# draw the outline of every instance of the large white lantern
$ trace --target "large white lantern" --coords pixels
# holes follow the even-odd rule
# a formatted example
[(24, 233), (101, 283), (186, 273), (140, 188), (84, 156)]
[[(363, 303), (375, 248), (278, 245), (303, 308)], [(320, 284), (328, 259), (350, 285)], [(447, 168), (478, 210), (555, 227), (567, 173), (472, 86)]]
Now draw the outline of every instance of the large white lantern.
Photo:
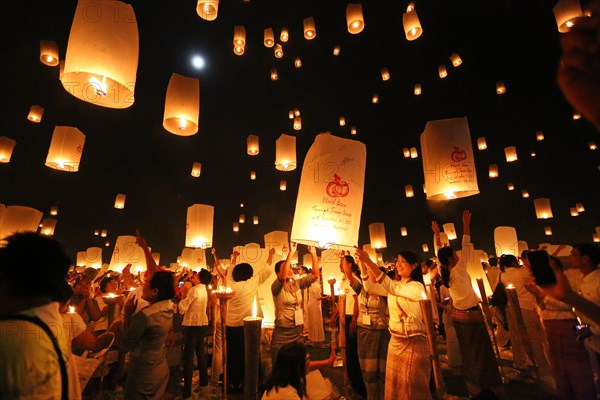
[(364, 21), (362, 9), (362, 4), (349, 3), (346, 8), (346, 16), (347, 28), (350, 34), (357, 34), (361, 32), (364, 28)]
[(471, 196), (479, 193), (470, 134), (466, 117), (432, 121), (427, 122), (425, 129), (421, 136), (421, 148), (427, 200), (445, 200)]
[(44, 214), (40, 211), (31, 207), (21, 206), (14, 206), (7, 206), (2, 213), (3, 214), (0, 226), (0, 240), (17, 232), (24, 231), (36, 231)]
[(562, 33), (567, 32), (573, 25), (573, 21), (575, 18), (583, 16), (583, 12), (579, 0), (559, 0), (554, 7), (553, 10), (558, 28), (558, 31)]
[(208, 21), (212, 21), (216, 19), (218, 15), (219, 0), (198, 0), (196, 10), (199, 17), (203, 19)]
[(0, 163), (9, 163), (15, 146), (16, 146), (16, 141), (8, 137), (0, 136)]
[(443, 224), (443, 230), (449, 240), (453, 240), (457, 238), (457, 235), (454, 223), (445, 223), (447, 224)]
[(273, 231), (268, 233), (264, 234), (265, 249), (269, 250), (272, 248), (274, 248), (277, 254), (283, 255), (283, 247), (288, 247), (289, 245), (288, 232), (284, 231)]
[(170, 133), (181, 136), (191, 136), (198, 132), (199, 112), (200, 95), (199, 92), (199, 80), (196, 78), (192, 78), (173, 73), (169, 82), (166, 94), (163, 122), (163, 127)]
[(282, 134), (276, 141), (276, 155), (275, 166), (277, 170), (286, 171), (291, 171), (296, 169), (296, 138), (293, 136)]
[(204, 248), (212, 247), (213, 237), (214, 206), (201, 204), (195, 204), (187, 208), (186, 238), (185, 247)]
[(377, 222), (369, 224), (369, 229), (370, 243), (371, 247), (375, 249), (379, 249), (386, 248), (387, 246), (384, 223), (380, 222)]
[(80, 0), (77, 5), (69, 37), (63, 74), (60, 78), (63, 86), (70, 94), (84, 101), (105, 107), (122, 109), (133, 106), (139, 48), (139, 41), (136, 17), (132, 6), (123, 2), (111, 0)]
[(122, 272), (123, 268), (129, 264), (132, 264), (131, 271), (136, 271), (140, 272), (145, 271), (147, 267), (144, 252), (141, 247), (137, 245), (136, 240), (137, 240), (136, 236), (125, 235), (123, 236), (118, 236), (113, 251), (109, 266), (109, 270), (120, 272)]
[(64, 126), (56, 126), (54, 130), (48, 153), (45, 164), (47, 166), (54, 169), (70, 172), (78, 172), (82, 153), (85, 141), (85, 135), (78, 129), (74, 127)]
[(520, 255), (519, 250), (519, 242), (517, 238), (517, 233), (515, 227), (503, 226), (499, 226), (494, 229), (494, 239), (496, 254), (499, 257), (504, 254), (510, 254), (518, 257)]

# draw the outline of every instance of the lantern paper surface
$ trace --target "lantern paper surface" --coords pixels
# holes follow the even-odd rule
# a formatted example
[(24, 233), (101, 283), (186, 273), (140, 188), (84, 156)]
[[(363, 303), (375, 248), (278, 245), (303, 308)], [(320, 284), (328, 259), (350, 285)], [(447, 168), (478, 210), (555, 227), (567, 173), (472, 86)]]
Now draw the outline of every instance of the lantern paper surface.
[(558, 31), (562, 33), (567, 32), (573, 25), (573, 19), (583, 16), (583, 12), (579, 0), (559, 0), (553, 8), (553, 12), (556, 20)]
[(0, 240), (14, 233), (22, 231), (37, 231), (39, 225), (43, 215), (42, 211), (29, 207), (12, 205), (14, 206), (7, 206), (2, 213), (3, 215), (0, 227)]
[(504, 149), (506, 160), (508, 162), (513, 162), (517, 160), (518, 160), (518, 158), (516, 148), (515, 146), (509, 146)]
[(253, 216), (253, 223), (254, 225), (258, 225), (259, 224), (259, 220), (258, 216)]
[(301, 130), (302, 126), (302, 118), (300, 117), (295, 117), (293, 121), (293, 129), (296, 130)]
[(290, 135), (282, 134), (276, 141), (276, 155), (275, 166), (277, 170), (287, 171), (291, 171), (296, 169), (296, 138)]
[(201, 173), (201, 166), (202, 166), (200, 162), (194, 162), (192, 168), (191, 175), (194, 177), (200, 177)]
[(32, 105), (28, 114), (27, 119), (33, 122), (37, 123), (41, 122), (42, 117), (44, 110), (44, 108), (38, 105)]
[(264, 234), (264, 238), (265, 248), (267, 251), (274, 247), (276, 254), (284, 255), (283, 248), (289, 246), (288, 232), (284, 231), (273, 231), (268, 233)]
[(401, 236), (407, 236), (407, 228), (405, 227), (401, 227)]
[(470, 134), (466, 117), (432, 121), (427, 122), (425, 129), (420, 138), (424, 173), (426, 194), (428, 200), (444, 200), (471, 196), (479, 193)]
[(274, 33), (272, 28), (265, 28), (264, 31), (264, 43), (265, 47), (270, 48), (274, 47)]
[(59, 65), (59, 58), (58, 47), (55, 41), (43, 40), (40, 43), (40, 61), (44, 64), (50, 66), (55, 66)]
[(13, 150), (16, 145), (16, 141), (10, 137), (0, 136), (0, 163), (6, 163), (10, 162)]
[(484, 150), (487, 149), (487, 145), (485, 137), (479, 137), (477, 140), (478, 149), (480, 150)]
[(250, 155), (255, 155), (259, 154), (259, 137), (256, 135), (249, 135), (247, 138), (247, 153)]
[(160, 253), (156, 252), (152, 252), (151, 255), (155, 263), (158, 265), (160, 264)]
[(438, 74), (441, 79), (447, 77), (447, 70), (445, 66), (446, 65), (440, 65), (438, 68)]
[(54, 234), (55, 229), (57, 221), (56, 219), (48, 218), (44, 218), (42, 222), (42, 225), (40, 233), (47, 236), (53, 236)]
[(186, 238), (185, 245), (187, 247), (200, 248), (207, 248), (212, 246), (213, 238), (214, 207), (210, 205), (200, 204), (195, 204), (187, 208)]
[(54, 206), (52, 207), (51, 207), (50, 211), (50, 215), (55, 216), (58, 214), (58, 207)]
[(366, 157), (366, 148), (363, 143), (353, 140), (340, 138), (323, 132), (316, 137), (305, 158), (302, 170), (291, 234), (291, 240), (299, 243), (321, 247), (332, 245), (352, 247), (357, 245), (363, 198)]
[(278, 80), (278, 73), (276, 68), (272, 68), (270, 71), (270, 77), (272, 81), (274, 81)]
[(377, 249), (386, 248), (387, 246), (384, 223), (377, 222), (369, 224), (369, 230), (370, 244), (372, 248)]
[(289, 33), (287, 29), (286, 28), (282, 28), (280, 35), (280, 38), (281, 42), (287, 42), (289, 39)]
[(216, 19), (218, 15), (219, 0), (198, 0), (196, 10), (199, 17), (203, 19), (208, 21), (212, 21)]
[(525, 250), (529, 250), (529, 248), (527, 242), (522, 240), (519, 240), (518, 243), (518, 250), (517, 252), (520, 256)]
[(124, 209), (125, 202), (126, 200), (126, 195), (124, 194), (118, 193), (120, 194), (117, 194), (114, 205), (114, 208), (119, 209)]
[(460, 56), (456, 53), (452, 53), (450, 57), (450, 59), (454, 67), (457, 67), (461, 65), (462, 64), (462, 60)]
[(286, 191), (287, 187), (287, 183), (286, 180), (281, 180), (280, 183), (280, 191)]
[[(93, 268), (97, 269), (101, 267), (103, 263), (102, 260), (102, 255), (103, 249), (100, 247), (89, 247), (86, 251), (82, 252), (83, 264), (87, 267)], [(78, 259), (79, 261), (79, 256)]]
[(191, 136), (198, 132), (200, 97), (199, 80), (174, 73), (171, 77), (167, 88), (163, 121), (163, 127), (170, 133), (181, 136)]
[(489, 167), (488, 174), (490, 178), (494, 178), (498, 177), (499, 173), (498, 172), (498, 166), (495, 164), (490, 164)]
[(414, 197), (414, 191), (412, 185), (405, 185), (405, 196), (408, 198)]
[(346, 8), (346, 16), (347, 28), (350, 34), (357, 34), (361, 32), (364, 28), (364, 22), (362, 8), (362, 4), (357, 4), (349, 3)]
[(54, 130), (45, 164), (47, 166), (54, 169), (70, 172), (77, 172), (79, 169), (80, 162), (85, 141), (85, 135), (78, 129), (74, 127), (64, 126), (56, 126)]
[(405, 33), (406, 39), (410, 41), (415, 40), (420, 37), (423, 31), (417, 14), (414, 9), (410, 11), (403, 14), (403, 25)]
[(276, 43), (274, 47), (274, 54), (276, 58), (282, 58), (284, 53), (283, 54), (283, 49), (281, 45), (282, 44)]
[(233, 228), (232, 226), (233, 232), (239, 232), (239, 223), (237, 222), (233, 222)]
[(303, 20), (304, 31), (304, 35), (305, 39), (310, 40), (314, 39), (316, 37), (316, 33), (315, 22), (313, 17), (308, 17)]
[(187, 266), (197, 271), (198, 271), (202, 268), (206, 269), (207, 265), (206, 260), (205, 249), (201, 248), (195, 248), (192, 253), (191, 261), (191, 265)]
[(450, 243), (448, 237), (445, 232), (440, 232), (439, 236), (439, 240), (441, 243), (441, 247), (440, 246), (438, 246), (438, 241), (437, 241), (434, 233), (433, 237), (434, 249), (436, 256), (438, 252), (442, 246), (443, 247), (450, 246)]
[(520, 256), (516, 229), (514, 227), (504, 226), (499, 226), (494, 229), (494, 242), (495, 244), (496, 256), (499, 257), (504, 254), (510, 254), (516, 256)]
[(133, 106), (138, 61), (139, 45), (137, 22), (132, 6), (119, 1), (107, 0), (102, 1), (88, 0), (80, 0), (77, 5), (69, 37), (63, 74), (60, 79), (65, 90), (81, 100), (105, 107), (121, 109)]
[(136, 236), (126, 235), (124, 236), (118, 236), (114, 248), (109, 266), (109, 270), (116, 271), (120, 273), (127, 264), (132, 264), (131, 271), (142, 271), (146, 270), (146, 263), (144, 253), (141, 247), (136, 244)]
[(537, 198), (533, 200), (537, 219), (544, 219), (553, 218), (550, 200), (549, 198)]
[(455, 228), (454, 223), (445, 223), (447, 224), (443, 224), (443, 230), (449, 240), (455, 240), (457, 237), (456, 229)]

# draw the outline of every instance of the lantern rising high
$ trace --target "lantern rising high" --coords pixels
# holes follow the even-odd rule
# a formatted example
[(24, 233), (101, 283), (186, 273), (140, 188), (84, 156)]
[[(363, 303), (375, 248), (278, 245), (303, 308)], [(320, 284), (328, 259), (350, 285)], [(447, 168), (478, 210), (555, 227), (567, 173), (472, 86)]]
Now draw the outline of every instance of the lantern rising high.
[(54, 130), (45, 165), (54, 169), (70, 172), (76, 172), (78, 171), (85, 140), (85, 135), (78, 129), (74, 127), (64, 126), (56, 126)]
[(573, 25), (573, 19), (583, 16), (583, 14), (579, 0), (559, 0), (556, 4), (553, 9), (558, 29), (559, 32), (563, 33), (568, 32)]
[(301, 130), (302, 128), (302, 118), (300, 117), (295, 117), (293, 121), (293, 129), (296, 130)]
[(516, 148), (515, 146), (509, 146), (504, 149), (506, 160), (508, 162), (513, 162), (517, 160), (518, 160), (518, 158)]
[(504, 254), (511, 254), (515, 256), (520, 256), (519, 247), (516, 229), (514, 227), (504, 226), (499, 226), (494, 229), (494, 240), (496, 252), (496, 256), (499, 257)]
[(346, 16), (347, 28), (350, 34), (357, 34), (361, 32), (364, 28), (364, 22), (362, 8), (362, 4), (353, 4), (351, 3), (347, 5), (346, 12)]
[(276, 68), (272, 68), (270, 71), (270, 77), (272, 81), (274, 81), (278, 80), (278, 72)]
[(453, 223), (445, 223), (447, 224), (443, 224), (443, 230), (449, 240), (455, 240), (457, 237), (457, 235), (455, 227)]
[(247, 138), (247, 154), (254, 156), (259, 154), (259, 137), (256, 135), (249, 135)]
[(15, 146), (16, 146), (16, 141), (10, 137), (0, 136), (0, 163), (9, 163)]
[(283, 49), (281, 45), (282, 44), (276, 43), (274, 47), (274, 56), (277, 58), (282, 58), (284, 53), (283, 54)]
[(202, 166), (200, 162), (194, 162), (192, 167), (191, 176), (196, 177), (194, 178), (200, 177), (201, 173), (201, 168)]
[(488, 174), (490, 178), (497, 178), (499, 175), (498, 168), (497, 164), (491, 164), (489, 165)]
[(287, 171), (291, 171), (296, 169), (296, 138), (289, 135), (283, 134), (276, 140), (276, 155), (275, 166), (277, 170)]
[(139, 41), (136, 17), (132, 6), (119, 1), (107, 0), (102, 1), (88, 0), (80, 0), (77, 4), (69, 37), (63, 73), (60, 79), (65, 90), (81, 100), (105, 107), (118, 109), (127, 108), (133, 105), (139, 50)]
[(214, 211), (214, 207), (210, 205), (200, 204), (195, 204), (187, 208), (186, 238), (185, 245), (187, 247), (202, 248), (207, 248), (212, 246)]
[(0, 228), (0, 240), (19, 231), (36, 231), (42, 218), (43, 214), (41, 211), (30, 207), (13, 205), (14, 206), (7, 206), (3, 212), (3, 214)]
[(275, 45), (274, 38), (274, 33), (272, 28), (265, 28), (264, 31), (264, 43), (265, 47), (270, 48), (271, 48)]
[(44, 218), (42, 222), (42, 226), (40, 232), (42, 234), (48, 236), (53, 236), (54, 234), (55, 229), (57, 221), (56, 219), (48, 218)]
[(198, 0), (196, 10), (199, 17), (203, 19), (208, 21), (212, 21), (216, 19), (218, 15), (219, 0)]
[(287, 28), (282, 28), (281, 32), (280, 33), (280, 41), (285, 43), (286, 42), (289, 40), (289, 33)]
[(308, 17), (303, 20), (304, 34), (305, 39), (310, 40), (314, 39), (316, 37), (316, 33), (315, 22), (313, 17)]
[(487, 149), (487, 145), (485, 137), (479, 137), (477, 140), (478, 150), (483, 150)]
[(423, 31), (417, 14), (415, 9), (410, 6), (406, 13), (403, 14), (403, 25), (405, 33), (406, 39), (410, 41), (415, 40), (420, 37)]
[(37, 123), (41, 122), (42, 117), (44, 110), (44, 108), (38, 105), (32, 105), (28, 114), (27, 119), (32, 122)]
[(240, 25), (234, 27), (234, 36), (233, 40), (234, 48), (234, 53), (237, 55), (243, 55), (245, 49), (246, 39), (246, 31), (244, 26)]
[(119, 209), (124, 209), (124, 207), (126, 199), (126, 195), (121, 193), (117, 194), (114, 205), (114, 208)]
[(377, 249), (386, 248), (387, 246), (384, 223), (379, 222), (375, 222), (368, 225), (370, 239), (370, 243), (372, 248)]
[(456, 67), (460, 66), (462, 64), (462, 60), (460, 56), (456, 53), (452, 53), (450, 57), (450, 59), (452, 63), (453, 66)]
[(549, 198), (538, 198), (534, 200), (534, 205), (537, 219), (544, 219), (553, 218), (550, 200)]
[(383, 81), (388, 81), (390, 78), (390, 74), (388, 70), (388, 68), (384, 67), (385, 68), (381, 68), (381, 77)]
[(43, 40), (40, 43), (40, 61), (44, 64), (50, 66), (55, 66), (59, 65), (59, 58), (58, 47), (55, 41)]
[(438, 68), (438, 76), (442, 79), (447, 77), (447, 70), (445, 66), (446, 65), (440, 65)]
[(199, 111), (199, 80), (174, 73), (171, 77), (167, 88), (164, 111), (163, 126), (170, 133), (180, 136), (190, 136), (198, 133)]

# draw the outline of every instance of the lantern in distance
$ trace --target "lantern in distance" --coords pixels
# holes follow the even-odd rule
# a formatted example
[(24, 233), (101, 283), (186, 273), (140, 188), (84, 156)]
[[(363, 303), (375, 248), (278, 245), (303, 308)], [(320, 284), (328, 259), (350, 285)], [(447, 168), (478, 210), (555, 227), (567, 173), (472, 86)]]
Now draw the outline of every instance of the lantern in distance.
[(585, 209), (582, 203), (576, 203), (576, 205), (575, 206), (577, 211), (580, 212), (580, 213), (585, 211)]
[(429, 252), (428, 244), (427, 243), (423, 243), (422, 246), (422, 251), (425, 252)]
[(259, 217), (257, 216), (253, 216), (253, 223), (254, 225), (258, 225), (259, 223)]
[(158, 252), (152, 252), (151, 255), (154, 261), (158, 266), (160, 262), (160, 253)]
[(421, 95), (422, 91), (420, 82), (414, 85), (414, 95)]
[(368, 227), (369, 229), (370, 241), (371, 247), (375, 249), (381, 249), (387, 247), (385, 231), (384, 223), (380, 222), (370, 223)]
[(552, 228), (550, 227), (545, 227), (544, 229), (545, 235), (549, 236), (552, 235)]
[(310, 40), (314, 39), (316, 37), (316, 33), (315, 22), (313, 17), (308, 17), (303, 20), (304, 34), (305, 39)]
[(596, 143), (592, 141), (593, 142), (589, 142), (588, 145), (589, 149), (592, 150), (592, 151), (597, 149), (597, 147)]
[(362, 8), (362, 4), (350, 3), (347, 5), (346, 12), (347, 28), (350, 34), (357, 34), (361, 32), (364, 28), (364, 22)]
[(443, 79), (447, 77), (447, 70), (445, 66), (446, 65), (440, 65), (438, 68), (438, 74), (439, 78)]
[(256, 180), (256, 173), (255, 171), (251, 171), (250, 174), (250, 179), (252, 180)]
[(101, 237), (107, 237), (107, 229), (102, 229), (101, 232)]
[(410, 158), (410, 152), (409, 148), (405, 147), (404, 149), (403, 147), (403, 154), (405, 158)]
[(600, 242), (600, 236), (596, 233), (592, 234), (593, 243), (594, 242)]
[(572, 119), (574, 120), (578, 120), (581, 119), (581, 114), (579, 112), (575, 111), (573, 111)]
[(559, 0), (553, 8), (553, 12), (557, 23), (558, 31), (562, 33), (568, 32), (573, 25), (573, 20), (584, 15), (580, 4), (579, 0)]
[(109, 247), (110, 245), (110, 241), (106, 240), (108, 241), (105, 241), (105, 247)]
[(234, 35), (233, 42), (234, 46), (245, 47), (246, 41), (246, 31), (244, 26), (242, 25), (238, 25), (234, 26)]
[(233, 232), (239, 232), (239, 223), (237, 222), (233, 222)]
[(295, 57), (294, 60), (294, 66), (297, 68), (301, 68), (302, 66), (302, 62), (300, 58), (301, 57)]
[(499, 173), (498, 172), (498, 166), (495, 164), (490, 164), (489, 167), (489, 171), (488, 173), (490, 178), (494, 178), (498, 177)]
[(512, 183), (508, 183), (507, 185), (507, 189), (510, 191), (513, 191), (515, 187), (514, 186)]
[(163, 122), (163, 127), (169, 132), (175, 135), (184, 136), (190, 136), (198, 133), (199, 109), (199, 104), (200, 100), (199, 95), (199, 80), (174, 73), (173, 72), (168, 85), (166, 95)]
[(208, 21), (212, 21), (216, 19), (218, 15), (219, 0), (198, 0), (196, 10), (199, 17), (203, 19)]
[(536, 140), (539, 141), (543, 141), (545, 137), (544, 136), (543, 132), (541, 131), (537, 131), (536, 134)]
[(264, 43), (265, 47), (270, 48), (271, 48), (275, 45), (274, 38), (274, 33), (272, 28), (265, 28), (264, 31)]
[(417, 14), (413, 7), (413, 9), (403, 14), (403, 26), (405, 33), (406, 38), (409, 42), (415, 40), (420, 37), (423, 31)]
[(345, 126), (346, 123), (345, 118), (344, 116), (340, 116), (339, 119), (339, 125), (341, 126)]
[(119, 209), (124, 209), (125, 199), (126, 201), (126, 195), (124, 194), (118, 193), (120, 194), (117, 194), (114, 205), (114, 208)]
[(280, 35), (280, 41), (285, 43), (286, 42), (289, 40), (289, 33), (287, 28), (282, 28)]
[(496, 256), (499, 257), (504, 254), (510, 254), (518, 257), (521, 253), (519, 251), (519, 246), (516, 229), (514, 227), (506, 226), (499, 226), (494, 229), (494, 240), (496, 252)]
[(508, 162), (513, 162), (517, 160), (518, 160), (516, 149), (516, 147), (514, 146), (509, 146), (504, 149), (506, 160)]
[(277, 58), (282, 58), (283, 56), (283, 49), (281, 45), (282, 44), (277, 43), (274, 47), (274, 56)]
[(405, 196), (408, 198), (414, 197), (414, 193), (412, 185), (405, 185)]
[(293, 129), (296, 130), (301, 130), (302, 126), (302, 121), (301, 117), (295, 117), (293, 121)]
[(97, 236), (99, 236), (100, 232), (100, 231), (99, 229), (95, 229), (94, 231), (94, 235)]
[(418, 152), (416, 148), (417, 147), (411, 147), (410, 150), (410, 158), (414, 159), (417, 158), (418, 158)]
[(74, 127), (64, 126), (56, 126), (54, 130), (45, 164), (47, 166), (54, 169), (70, 172), (78, 172), (83, 148), (85, 141), (85, 135), (78, 129)]
[(350, 130), (350, 134), (352, 135), (356, 135), (357, 134), (357, 130), (355, 126), (351, 126)]
[(530, 154), (531, 157), (536, 157), (536, 152), (533, 152), (533, 150)]
[(44, 218), (42, 222), (42, 225), (40, 233), (47, 236), (53, 236), (54, 234), (55, 229), (57, 221), (56, 219), (48, 218)]
[(445, 223), (447, 224), (443, 224), (443, 229), (444, 233), (446, 233), (448, 240), (453, 240), (457, 238), (456, 230), (454, 224), (452, 223)]
[(479, 137), (477, 140), (478, 150), (483, 150), (487, 149), (487, 145), (485, 137)]
[(379, 98), (378, 94), (373, 94), (372, 98), (372, 102), (373, 104), (377, 104), (379, 102)]
[(57, 46), (56, 42), (47, 40), (40, 40), (40, 61), (44, 64), (48, 66), (58, 66), (59, 62), (58, 46)]
[(451, 61), (453, 66), (456, 67), (460, 66), (462, 64), (462, 60), (458, 54), (457, 53), (453, 53), (450, 55), (450, 59)]
[(522, 189), (521, 192), (523, 198), (529, 198), (529, 194), (527, 190), (526, 189)]
[(234, 45), (233, 47), (233, 51), (235, 55), (241, 56), (243, 55), (245, 51), (245, 47), (243, 46), (238, 46)]
[(238, 221), (240, 223), (245, 223), (245, 214), (240, 214)]
[(244, 203), (240, 203), (240, 208), (243, 208), (244, 207)]
[(42, 117), (44, 110), (44, 108), (38, 105), (32, 105), (28, 114), (27, 119), (30, 121), (37, 123), (41, 122)]
[(10, 162), (13, 150), (16, 145), (16, 141), (10, 137), (0, 136), (0, 163), (6, 163)]
[(276, 155), (275, 166), (277, 170), (286, 171), (291, 171), (296, 169), (296, 138), (289, 135), (283, 134), (276, 140)]
[(405, 227), (401, 227), (401, 236), (407, 236), (407, 228)]
[(335, 47), (334, 45), (333, 54), (335, 56), (339, 56), (341, 49), (342, 48), (338, 45), (336, 45)]
[(538, 198), (534, 200), (534, 205), (537, 219), (545, 219), (552, 218), (553, 216), (551, 208), (550, 199), (548, 198)]
[(573, 208), (570, 208), (570, 215), (574, 217), (578, 216), (579, 214), (576, 208), (575, 207), (571, 207)]
[(280, 191), (286, 191), (287, 187), (287, 185), (286, 180), (281, 180), (280, 183)]
[(214, 207), (210, 205), (200, 204), (195, 204), (187, 208), (186, 238), (185, 247), (204, 248), (212, 247), (214, 212)]
[(294, 108), (293, 111), (295, 117), (300, 116), (300, 110), (298, 108)]
[[(119, 1), (109, 0), (98, 2), (91, 0), (84, 0), (77, 3), (68, 41), (63, 74), (60, 78), (63, 86), (67, 92), (81, 100), (105, 107), (121, 109), (130, 107), (134, 102), (134, 96), (139, 50), (139, 38), (136, 17), (132, 6)], [(90, 17), (89, 10), (93, 10), (94, 18)]]
[(272, 68), (270, 71), (270, 77), (272, 81), (274, 81), (278, 80), (278, 72), (276, 68)]
[(192, 167), (191, 176), (196, 178), (201, 176), (201, 167), (202, 166), (200, 162), (194, 162)]
[(259, 154), (259, 137), (256, 135), (249, 135), (247, 138), (247, 154), (254, 156), (255, 155)]
[(499, 95), (505, 94), (506, 93), (506, 89), (505, 85), (503, 81), (499, 81), (497, 82), (496, 83), (496, 93)]
[(388, 81), (390, 78), (390, 74), (388, 70), (388, 68), (384, 67), (385, 68), (381, 68), (381, 77), (383, 81)]
[(52, 207), (51, 207), (50, 211), (50, 215), (55, 216), (58, 214), (58, 207), (54, 206)]

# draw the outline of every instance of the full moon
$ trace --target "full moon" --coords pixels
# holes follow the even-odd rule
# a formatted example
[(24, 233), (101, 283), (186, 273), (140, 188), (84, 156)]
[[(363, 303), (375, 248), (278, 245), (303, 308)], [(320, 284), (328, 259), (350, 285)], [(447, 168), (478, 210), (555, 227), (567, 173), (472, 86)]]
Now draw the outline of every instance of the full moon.
[(191, 62), (195, 69), (202, 69), (205, 65), (205, 61), (201, 56), (195, 55), (197, 56), (193, 56)]

